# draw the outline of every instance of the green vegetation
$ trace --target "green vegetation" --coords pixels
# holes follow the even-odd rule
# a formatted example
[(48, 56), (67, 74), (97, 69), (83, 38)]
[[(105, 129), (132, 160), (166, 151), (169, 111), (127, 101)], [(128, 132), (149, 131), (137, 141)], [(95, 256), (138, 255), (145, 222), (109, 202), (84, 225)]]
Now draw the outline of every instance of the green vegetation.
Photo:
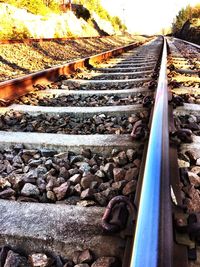
[[(126, 27), (122, 22), (119, 17), (115, 16), (114, 17), (110, 16), (108, 12), (103, 8), (100, 2), (100, 0), (74, 0), (73, 3), (82, 5), (87, 8), (85, 9), (80, 7), (80, 8), (81, 9), (76, 12), (79, 18), (80, 17), (84, 17), (85, 15), (86, 20), (88, 20), (90, 15), (90, 12), (94, 12), (101, 18), (111, 22), (111, 23), (115, 30), (122, 30), (120, 31), (126, 30)], [(23, 8), (32, 13), (38, 15), (42, 15), (44, 16), (51, 13), (61, 13), (60, 8), (59, 1), (53, 0), (4, 0), (0, 0), (2, 2), (7, 3), (19, 8)], [(85, 11), (88, 10), (88, 12)]]
[(110, 21), (115, 30), (120, 30), (122, 31), (127, 29), (125, 25), (122, 22), (119, 17), (115, 16), (114, 17), (110, 16), (110, 15), (102, 6), (100, 2), (100, 0), (74, 0), (73, 3), (78, 4), (80, 4), (87, 8), (88, 11), (90, 12), (94, 12), (101, 18), (105, 20)]
[(174, 21), (172, 25), (172, 34), (176, 36), (179, 36), (179, 34), (184, 24), (189, 20), (195, 19), (196, 18), (200, 18), (200, 4), (195, 5), (197, 6), (191, 7), (189, 4), (186, 8), (182, 8), (179, 12)]
[(116, 30), (118, 26), (119, 30), (123, 31), (127, 30), (127, 29), (126, 25), (124, 25), (118, 16), (113, 16), (115, 17), (111, 17), (111, 21), (112, 25)]
[(0, 34), (0, 39), (21, 39), (30, 37), (30, 35), (29, 31), (24, 24), (23, 25), (20, 21), (16, 21), (15, 19), (7, 17), (2, 18), (1, 16)]
[(38, 15), (46, 15), (53, 12), (54, 13), (58, 13), (60, 12), (59, 3), (54, 0), (15, 0), (1, 0), (1, 2), (7, 3), (19, 8), (23, 8), (32, 13)]
[[(108, 12), (102, 7), (99, 0), (74, 0), (72, 4), (78, 4), (73, 6), (76, 17), (85, 19), (90, 27), (95, 29), (99, 34), (108, 34), (99, 28), (100, 27), (95, 20), (91, 15), (94, 11), (101, 19), (103, 19), (110, 22), (114, 28), (115, 32), (120, 31), (126, 30), (126, 26), (122, 22), (119, 17), (115, 16), (114, 17), (110, 16)], [(37, 33), (32, 25), (28, 23), (23, 23), (23, 18), (21, 19), (14, 15), (15, 11), (8, 11), (14, 9), (11, 7), (6, 7), (6, 16), (4, 15), (1, 16), (0, 31), (0, 39), (21, 39), (25, 38), (36, 37)], [(40, 18), (36, 18), (36, 21), (50, 20), (52, 24), (53, 19), (60, 16), (47, 16), (54, 13), (61, 14), (62, 12), (60, 8), (60, 1), (56, 0), (0, 0), (0, 3), (9, 4), (15, 7), (24, 9), (33, 14), (43, 16)], [(74, 36), (73, 29), (69, 28), (70, 23), (62, 21), (62, 23), (58, 21), (54, 21), (53, 25), (51, 29), (55, 29), (54, 37)], [(99, 22), (100, 25), (103, 22)], [(5, 6), (4, 4), (1, 6)], [(27, 13), (27, 17), (29, 16)]]

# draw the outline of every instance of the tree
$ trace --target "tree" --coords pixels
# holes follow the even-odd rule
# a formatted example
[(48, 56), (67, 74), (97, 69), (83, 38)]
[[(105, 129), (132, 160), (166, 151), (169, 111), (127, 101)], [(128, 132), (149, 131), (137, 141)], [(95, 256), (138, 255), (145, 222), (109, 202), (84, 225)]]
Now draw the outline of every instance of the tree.
[(200, 4), (199, 4), (194, 7), (191, 7), (189, 4), (186, 8), (182, 8), (179, 12), (174, 21), (172, 25), (172, 32), (175, 36), (178, 35), (186, 21), (191, 19), (194, 18), (199, 18), (200, 16)]

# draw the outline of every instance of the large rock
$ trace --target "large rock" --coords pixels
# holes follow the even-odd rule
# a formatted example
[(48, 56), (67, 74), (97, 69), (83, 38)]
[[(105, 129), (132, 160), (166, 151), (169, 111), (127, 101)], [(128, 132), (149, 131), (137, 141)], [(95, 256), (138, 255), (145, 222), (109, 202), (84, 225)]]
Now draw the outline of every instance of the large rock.
[(0, 266), (2, 267), (4, 264), (6, 260), (8, 253), (10, 250), (10, 246), (6, 245), (4, 246), (0, 249)]
[(102, 168), (102, 169), (105, 173), (108, 178), (112, 179), (113, 178), (113, 174), (114, 164), (112, 163), (108, 163), (103, 167)]
[(138, 173), (138, 171), (139, 173), (138, 168), (131, 168), (126, 171), (125, 180), (129, 181), (137, 179)]
[(137, 152), (136, 151), (132, 149), (128, 149), (126, 153), (128, 159), (130, 163), (131, 162), (136, 158)]
[(87, 199), (91, 199), (92, 198), (94, 194), (94, 190), (89, 188), (85, 189), (85, 190), (81, 192), (81, 196), (80, 197), (82, 200)]
[(76, 185), (76, 184), (80, 183), (81, 178), (81, 174), (74, 174), (73, 176), (69, 178), (69, 180), (71, 183)]
[(115, 182), (117, 182), (123, 180), (124, 180), (124, 179), (126, 172), (123, 168), (114, 168), (113, 171), (114, 178)]
[(188, 177), (190, 181), (190, 183), (196, 187), (199, 187), (200, 185), (200, 177), (195, 173), (188, 171)]
[(200, 175), (200, 166), (195, 166), (191, 168), (191, 172), (196, 173), (194, 174)]
[(21, 193), (23, 196), (32, 197), (38, 197), (40, 193), (38, 188), (37, 186), (30, 183), (26, 183), (23, 187), (21, 191)]
[(79, 256), (78, 258), (78, 262), (81, 263), (91, 263), (93, 260), (93, 256), (90, 250), (86, 249), (87, 250), (82, 251)]
[(3, 189), (9, 187), (11, 187), (11, 185), (9, 181), (3, 178), (0, 178), (0, 188)]
[(15, 195), (15, 191), (11, 188), (7, 188), (9, 189), (6, 189), (1, 192), (0, 193), (0, 198), (5, 199), (9, 198)]
[(121, 191), (124, 187), (126, 185), (127, 181), (123, 180), (121, 181), (112, 183), (112, 188), (116, 190)]
[(125, 151), (121, 151), (121, 153), (120, 151), (116, 157), (113, 157), (114, 162), (118, 165), (121, 166), (123, 166), (128, 163), (128, 159), (126, 154)]
[(62, 184), (58, 187), (55, 187), (53, 190), (53, 191), (55, 194), (58, 200), (60, 200), (64, 199), (67, 194), (68, 190), (69, 192), (70, 186), (68, 182), (66, 182)]
[(69, 174), (68, 170), (64, 167), (60, 167), (59, 174), (59, 176), (64, 178), (67, 179), (69, 178)]
[(128, 195), (135, 192), (136, 191), (137, 181), (135, 180), (131, 180), (133, 181), (129, 181), (125, 186), (123, 189), (122, 193), (124, 194), (122, 195)]
[(102, 180), (98, 177), (90, 173), (86, 174), (81, 180), (81, 185), (83, 189), (85, 189), (90, 188), (91, 184), (95, 181), (99, 183), (102, 183)]
[(102, 195), (104, 194), (100, 192), (101, 193), (96, 193), (95, 192), (94, 197), (98, 204), (100, 204), (102, 206), (106, 206), (108, 201), (107, 200), (106, 196)]
[(101, 192), (106, 198), (109, 202), (112, 198), (113, 198), (118, 195), (117, 189), (116, 191), (115, 189), (111, 187), (109, 188), (108, 188), (105, 190)]
[(32, 267), (45, 267), (49, 266), (49, 260), (46, 254), (38, 253), (30, 255), (29, 260), (31, 264)]
[(27, 261), (25, 257), (20, 256), (19, 254), (14, 252), (11, 250), (10, 250), (7, 255), (7, 257), (4, 265), (1, 266), (6, 267), (30, 267), (30, 266)]
[(51, 201), (55, 202), (56, 201), (56, 197), (54, 192), (52, 191), (48, 191), (46, 195), (47, 196), (47, 200), (48, 199)]
[(189, 189), (188, 187), (186, 191), (184, 188), (184, 190), (189, 196), (190, 197), (185, 199), (185, 203), (187, 207), (189, 213), (196, 212), (200, 212), (200, 197), (197, 189), (194, 188), (194, 186), (189, 186)]

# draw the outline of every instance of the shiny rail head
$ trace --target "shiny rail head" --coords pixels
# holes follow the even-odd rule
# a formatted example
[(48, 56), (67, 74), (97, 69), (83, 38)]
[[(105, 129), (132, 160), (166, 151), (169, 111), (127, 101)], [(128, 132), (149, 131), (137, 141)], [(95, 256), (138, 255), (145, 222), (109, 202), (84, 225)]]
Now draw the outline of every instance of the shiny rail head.
[[(160, 232), (160, 205), (161, 197), (160, 193), (161, 187), (161, 181), (163, 174), (163, 165), (162, 160), (164, 151), (163, 148), (169, 145), (169, 140), (163, 137), (168, 135), (168, 101), (167, 78), (167, 52), (166, 41), (163, 37), (163, 47), (161, 64), (156, 95), (149, 140), (147, 152), (143, 179), (138, 212), (135, 234), (134, 242), (130, 267), (158, 267)], [(165, 158), (169, 161), (169, 158)]]

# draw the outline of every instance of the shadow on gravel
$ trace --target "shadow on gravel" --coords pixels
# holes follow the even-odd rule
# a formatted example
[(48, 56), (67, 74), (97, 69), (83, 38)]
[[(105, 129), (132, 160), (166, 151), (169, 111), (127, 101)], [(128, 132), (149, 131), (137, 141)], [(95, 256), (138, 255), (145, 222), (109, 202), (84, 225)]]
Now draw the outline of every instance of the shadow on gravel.
[(52, 40), (52, 42), (61, 46), (66, 46), (67, 42), (69, 43), (71, 40), (66, 41), (60, 40)]
[(36, 43), (34, 43), (32, 47), (34, 50), (42, 54), (47, 57), (57, 61), (62, 60), (63, 60), (63, 56), (62, 58), (58, 56), (51, 55), (49, 51), (47, 51), (40, 46), (40, 44)]
[(85, 44), (87, 43), (87, 46), (83, 47), (82, 48), (78, 42), (77, 44), (75, 40), (73, 44), (73, 49), (78, 52), (79, 52), (80, 56), (81, 55), (84, 53), (85, 56), (89, 53), (87, 52), (91, 50), (89, 49), (93, 49), (94, 45), (88, 44), (88, 40), (85, 40)]
[(6, 65), (7, 65), (13, 69), (15, 69), (25, 72), (23, 73), (28, 73), (26, 74), (30, 73), (30, 70), (25, 68), (21, 67), (15, 63), (13, 63), (7, 60), (1, 56), (0, 57), (0, 62), (1, 62)]

